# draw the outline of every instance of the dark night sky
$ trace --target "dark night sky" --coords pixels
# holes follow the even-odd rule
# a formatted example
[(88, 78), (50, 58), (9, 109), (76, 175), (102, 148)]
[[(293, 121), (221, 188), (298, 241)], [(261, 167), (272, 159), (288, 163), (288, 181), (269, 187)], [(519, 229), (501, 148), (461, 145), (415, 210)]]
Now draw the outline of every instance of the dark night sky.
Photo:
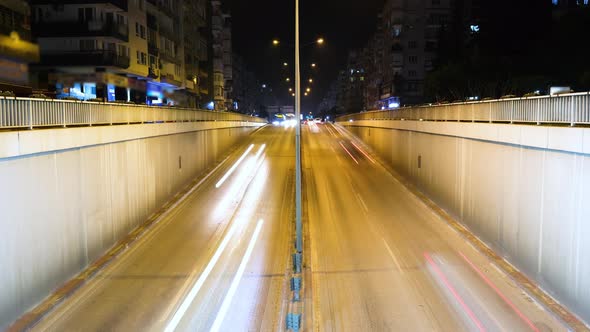
[[(337, 71), (344, 66), (348, 50), (364, 46), (376, 26), (378, 13), (382, 7), (385, 0), (300, 0), (301, 20), (301, 44), (312, 42), (319, 36), (326, 38), (326, 43), (321, 49), (313, 45), (302, 48), (301, 61), (302, 79), (314, 78), (312, 98), (304, 100), (303, 107), (311, 107), (315, 111), (315, 105), (320, 101), (332, 80), (336, 77)], [(287, 92), (289, 85), (283, 81), (288, 75), (292, 80), (294, 31), (294, 0), (227, 0), (225, 4), (231, 11), (233, 23), (232, 29), (234, 51), (245, 58), (246, 65), (254, 71), (260, 80), (271, 86), (277, 95), (285, 101), (289, 100)], [(274, 37), (281, 40), (281, 48), (272, 48), (271, 41)], [(289, 73), (281, 66), (284, 61), (290, 62)], [(319, 67), (312, 72), (309, 65), (315, 61)], [(307, 86), (302, 85), (302, 90)]]

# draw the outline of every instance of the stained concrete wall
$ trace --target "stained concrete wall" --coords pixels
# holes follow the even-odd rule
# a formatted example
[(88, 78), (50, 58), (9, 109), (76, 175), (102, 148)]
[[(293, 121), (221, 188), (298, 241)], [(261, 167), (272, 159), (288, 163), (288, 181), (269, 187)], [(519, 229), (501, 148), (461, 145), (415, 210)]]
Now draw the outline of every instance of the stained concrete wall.
[(590, 155), (582, 152), (590, 147), (585, 137), (590, 137), (590, 128), (552, 128), (532, 126), (435, 122), (387, 121), (372, 120), (340, 123), (373, 148), (383, 159), (416, 185), (427, 195), (518, 268), (536, 281), (547, 291), (586, 321), (590, 323)]
[(166, 124), (64, 129), (0, 133), (0, 165), (0, 331), (5, 327), (109, 249), (112, 245), (145, 220), (192, 179), (214, 164), (244, 137), (261, 124), (212, 122), (208, 123)]

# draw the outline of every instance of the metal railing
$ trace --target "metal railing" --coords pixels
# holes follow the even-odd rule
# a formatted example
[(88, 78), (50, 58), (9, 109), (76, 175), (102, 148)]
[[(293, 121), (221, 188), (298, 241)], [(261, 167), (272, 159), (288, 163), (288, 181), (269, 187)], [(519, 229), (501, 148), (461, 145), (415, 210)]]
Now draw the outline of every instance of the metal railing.
[(520, 123), (551, 124), (586, 125), (590, 124), (590, 92), (562, 94), (557, 96), (540, 96), (480, 101), (433, 105), (405, 107), (393, 110), (380, 110), (351, 114), (338, 117), (335, 121), (378, 120), (407, 120), (430, 121), (478, 122), (495, 123)]
[(266, 119), (236, 113), (224, 112), (219, 112), (173, 107), (160, 107), (141, 105), (75, 101), (63, 100), (9, 97), (0, 97), (0, 128), (25, 128), (83, 126), (173, 122), (227, 121), (236, 121), (266, 123)]

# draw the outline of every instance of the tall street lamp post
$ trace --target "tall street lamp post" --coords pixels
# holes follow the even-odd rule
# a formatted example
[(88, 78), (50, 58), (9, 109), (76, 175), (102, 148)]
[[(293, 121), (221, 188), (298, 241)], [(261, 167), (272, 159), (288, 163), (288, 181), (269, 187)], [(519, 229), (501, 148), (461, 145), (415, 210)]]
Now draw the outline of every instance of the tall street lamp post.
[(296, 249), (297, 253), (301, 253), (303, 248), (302, 237), (302, 192), (301, 149), (300, 143), (301, 133), (301, 110), (300, 63), (299, 55), (300, 57), (299, 24), (299, 0), (295, 0), (295, 108), (296, 128), (295, 132), (296, 154), (296, 234)]

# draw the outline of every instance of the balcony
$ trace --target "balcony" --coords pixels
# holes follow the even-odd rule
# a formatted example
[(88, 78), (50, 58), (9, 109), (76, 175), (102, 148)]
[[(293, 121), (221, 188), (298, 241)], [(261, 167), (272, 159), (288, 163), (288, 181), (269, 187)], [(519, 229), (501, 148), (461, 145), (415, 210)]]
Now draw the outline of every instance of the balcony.
[(152, 55), (158, 56), (159, 52), (159, 48), (157, 44), (154, 41), (148, 40), (148, 52), (151, 56)]
[(161, 51), (159, 55), (161, 59), (167, 62), (173, 63), (175, 64), (179, 64), (181, 63), (181, 59), (180, 59), (172, 54), (172, 53), (164, 51)]
[(57, 22), (40, 22), (35, 25), (35, 30), (38, 37), (111, 37), (123, 41), (128, 42), (129, 38), (128, 26), (125, 24), (121, 24), (110, 21), (89, 21), (85, 22), (71, 21), (61, 21)]
[(161, 13), (163, 13), (170, 17), (174, 18), (177, 16), (176, 15), (172, 9), (171, 7), (170, 7), (165, 3), (161, 1), (157, 0), (147, 0), (147, 2), (157, 7)]
[(160, 26), (159, 34), (164, 37), (171, 41), (172, 41), (178, 44), (180, 43), (180, 38), (179, 34), (176, 33), (163, 27), (164, 26)]
[(33, 5), (53, 5), (60, 6), (74, 4), (81, 4), (85, 5), (92, 4), (110, 4), (119, 8), (124, 11), (128, 11), (128, 0), (92, 0), (88, 1), (80, 0), (32, 0), (29, 2)]
[(65, 52), (46, 54), (42, 54), (41, 61), (43, 65), (72, 66), (87, 66), (98, 67), (109, 66), (127, 69), (130, 65), (130, 60), (128, 56), (121, 56), (112, 51), (95, 50), (97, 51), (83, 51)]
[(178, 80), (175, 80), (174, 75), (170, 74), (162, 74), (160, 78), (160, 82), (165, 83), (179, 87), (182, 85), (182, 82)]
[(160, 70), (156, 68), (150, 67), (148, 73), (148, 77), (151, 78), (155, 79), (159, 78), (159, 76)]

